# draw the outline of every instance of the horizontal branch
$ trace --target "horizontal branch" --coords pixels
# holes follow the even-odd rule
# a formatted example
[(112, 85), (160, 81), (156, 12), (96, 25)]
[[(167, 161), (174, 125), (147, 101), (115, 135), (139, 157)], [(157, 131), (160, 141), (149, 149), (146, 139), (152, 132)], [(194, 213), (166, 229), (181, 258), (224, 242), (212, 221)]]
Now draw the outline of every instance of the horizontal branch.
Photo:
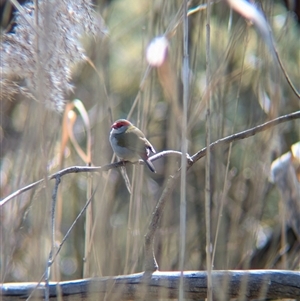
[[(284, 115), (269, 121), (262, 124), (241, 132), (222, 138), (210, 144), (210, 149), (212, 150), (216, 147), (225, 144), (227, 144), (253, 136), (258, 133), (262, 132), (279, 124), (289, 121), (297, 119), (300, 119), (300, 111), (298, 111), (285, 115)], [(194, 162), (198, 161), (198, 160), (206, 155), (206, 151), (207, 151), (206, 147), (205, 147), (192, 156), (191, 159)]]
[[(91, 173), (107, 171), (114, 168), (118, 168), (123, 166), (136, 164), (128, 161), (119, 161), (117, 162), (108, 164), (101, 166), (74, 166), (68, 167), (57, 172), (49, 176), (48, 179), (51, 180), (68, 174), (75, 173), (84, 173), (91, 172)], [(23, 193), (40, 185), (44, 182), (44, 178), (37, 181), (17, 190), (0, 201), (0, 207), (9, 201)], [(177, 151), (169, 150), (160, 152), (149, 158), (152, 162), (166, 156), (173, 155), (177, 155), (175, 156), (181, 157), (181, 152)], [(136, 162), (142, 165), (146, 163), (142, 160), (140, 160)], [(190, 160), (190, 158), (187, 154), (187, 159)]]
[[(244, 131), (234, 134), (218, 140), (214, 142), (210, 145), (211, 150), (215, 149), (214, 148), (223, 144), (227, 144), (239, 140), (244, 139), (266, 130), (281, 123), (297, 119), (300, 119), (300, 110), (292, 113), (279, 117), (265, 123)], [(97, 167), (79, 166), (74, 166), (66, 168), (49, 176), (49, 180), (59, 177), (72, 173), (89, 172), (98, 172), (107, 171), (113, 168), (117, 168), (129, 164), (134, 164), (127, 161), (121, 161), (109, 164)], [(37, 186), (43, 183), (45, 179), (42, 179), (35, 182), (16, 191), (0, 201), (0, 207), (4, 205), (7, 202), (16, 197), (24, 192)], [(194, 163), (206, 155), (206, 148), (203, 148), (191, 157), (187, 156), (188, 164), (188, 168), (192, 166)], [(152, 161), (158, 160), (159, 158), (170, 155), (174, 155), (181, 156), (181, 152), (170, 150), (160, 152), (149, 158)], [(145, 164), (141, 159), (138, 163), (141, 164)]]
[[(59, 282), (61, 283), (50, 282), (50, 300), (57, 300), (57, 290), (59, 290), (63, 300), (98, 300), (105, 297), (106, 300), (126, 300), (149, 299), (156, 300), (160, 298), (177, 299), (179, 286), (180, 272), (156, 272), (148, 274), (142, 273), (121, 276), (96, 278)], [(213, 271), (212, 275), (213, 293), (216, 297), (221, 296), (226, 299), (231, 298), (237, 298), (242, 295), (248, 299), (287, 298), (295, 299), (300, 298), (300, 272), (281, 270), (261, 270), (239, 271), (230, 270), (228, 271)], [(184, 273), (184, 283), (185, 299), (198, 300), (207, 296), (207, 273), (203, 271), (188, 271)], [(0, 296), (2, 301), (10, 301), (23, 300), (28, 297), (32, 290), (36, 287), (36, 283), (7, 283), (0, 285)], [(44, 299), (44, 287), (39, 287), (34, 295), (34, 300)]]

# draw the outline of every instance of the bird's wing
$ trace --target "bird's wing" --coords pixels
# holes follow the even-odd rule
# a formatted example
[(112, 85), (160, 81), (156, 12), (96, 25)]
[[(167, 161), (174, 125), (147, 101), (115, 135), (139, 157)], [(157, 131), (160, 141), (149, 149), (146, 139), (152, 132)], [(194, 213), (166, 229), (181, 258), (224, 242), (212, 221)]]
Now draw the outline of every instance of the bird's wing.
[[(136, 129), (135, 132), (128, 132), (124, 135), (120, 135), (119, 142), (119, 144), (124, 146), (129, 149), (137, 153), (143, 158), (144, 158), (146, 154), (147, 158), (148, 156), (149, 151), (155, 153), (155, 151), (153, 147), (149, 141), (145, 138), (143, 134), (140, 130)], [(138, 135), (137, 131), (139, 131)]]
[(126, 134), (120, 134), (117, 140), (118, 141), (118, 145), (125, 147), (137, 153), (145, 153), (146, 151), (145, 144), (135, 133), (131, 132), (127, 132)]

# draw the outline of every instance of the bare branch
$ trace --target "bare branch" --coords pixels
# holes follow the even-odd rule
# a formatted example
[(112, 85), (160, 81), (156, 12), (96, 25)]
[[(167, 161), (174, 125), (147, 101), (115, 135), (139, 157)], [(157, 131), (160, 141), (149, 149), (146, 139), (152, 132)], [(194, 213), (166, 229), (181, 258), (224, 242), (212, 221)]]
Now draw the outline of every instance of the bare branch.
[[(214, 142), (209, 146), (212, 150), (216, 148), (216, 147), (224, 144), (228, 144), (232, 142), (240, 140), (253, 136), (258, 133), (262, 132), (270, 128), (282, 123), (300, 118), (300, 111), (296, 111), (296, 112), (291, 113), (274, 119), (265, 123), (249, 129), (220, 139)], [(198, 152), (191, 157), (192, 161), (195, 162), (206, 155), (207, 148), (204, 148)]]
[(275, 45), (275, 43), (273, 39), (272, 40), (272, 44), (275, 54), (276, 57), (279, 65), (288, 84), (298, 99), (300, 99), (300, 94), (291, 80), (284, 66), (277, 49)]
[[(49, 180), (55, 179), (57, 177), (61, 177), (68, 174), (75, 173), (98, 172), (107, 171), (111, 169), (133, 164), (132, 162), (124, 161), (120, 161), (118, 162), (109, 164), (101, 166), (96, 167), (84, 166), (74, 166), (68, 167), (53, 174), (49, 176)], [(21, 194), (29, 190), (38, 186), (44, 182), (44, 178), (39, 180), (20, 189), (16, 191), (0, 201), (0, 207), (4, 205), (7, 202)], [(149, 159), (152, 161), (158, 160), (160, 158), (170, 155), (176, 155), (179, 157), (181, 156), (181, 152), (168, 150), (156, 154)], [(142, 165), (145, 163), (141, 160), (135, 163)], [(190, 158), (187, 154), (187, 159), (190, 160)]]
[[(226, 144), (243, 139), (244, 139), (266, 130), (281, 123), (300, 118), (300, 111), (296, 111), (296, 112), (279, 117), (265, 123), (239, 133), (234, 134), (224, 138), (218, 140), (212, 143), (210, 146), (213, 149), (219, 145)], [(67, 174), (73, 173), (88, 172), (94, 172), (107, 171), (113, 168), (117, 168), (129, 164), (134, 164), (130, 162), (126, 162), (120, 161), (118, 162), (98, 167), (74, 166), (66, 168), (53, 174), (48, 178), (51, 180), (58, 176), (63, 176)], [(16, 191), (0, 201), (0, 207), (4, 205), (7, 202), (16, 197), (24, 192), (33, 188), (43, 183), (45, 179), (40, 179), (40, 180), (22, 188)], [(194, 164), (198, 160), (206, 155), (206, 148), (204, 148), (198, 152), (191, 157), (187, 153), (188, 168)], [(151, 161), (155, 161), (160, 158), (169, 155), (176, 155), (181, 156), (181, 152), (170, 150), (156, 154), (150, 158)], [(136, 163), (143, 164), (142, 160)]]

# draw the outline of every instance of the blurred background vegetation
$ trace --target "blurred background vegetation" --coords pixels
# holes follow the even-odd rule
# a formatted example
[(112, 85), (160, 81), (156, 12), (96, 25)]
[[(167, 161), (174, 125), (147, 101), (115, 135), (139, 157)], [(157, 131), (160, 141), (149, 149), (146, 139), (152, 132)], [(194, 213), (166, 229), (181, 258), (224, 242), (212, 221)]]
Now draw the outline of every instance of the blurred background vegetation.
[[(88, 57), (98, 72), (87, 61), (73, 68), (72, 80), (75, 89), (65, 97), (69, 100), (80, 99), (88, 112), (91, 125), (92, 147), (92, 164), (97, 166), (109, 163), (113, 155), (108, 139), (111, 122), (119, 118), (126, 118), (133, 107), (131, 121), (142, 129), (157, 151), (181, 149), (180, 117), (174, 107), (182, 107), (181, 79), (183, 52), (183, 34), (180, 16), (181, 1), (112, 0), (108, 1), (94, 1), (94, 10), (102, 16), (109, 32), (104, 38), (84, 36), (82, 42)], [(299, 235), (287, 225), (282, 227), (284, 201), (276, 185), (269, 181), (271, 163), (300, 139), (300, 121), (296, 120), (278, 126), (250, 138), (217, 149), (212, 153), (211, 172), (211, 214), (212, 240), (215, 253), (213, 269), (277, 268), (299, 270)], [(132, 186), (133, 194), (129, 195), (119, 169), (99, 174), (71, 174), (62, 178), (58, 200), (56, 242), (59, 243), (84, 205), (91, 190), (99, 183), (91, 204), (89, 215), (90, 228), (86, 226), (86, 214), (79, 219), (59, 253), (51, 280), (68, 280), (94, 276), (117, 275), (142, 271), (144, 238), (152, 212), (168, 179), (179, 167), (180, 159), (169, 157), (155, 161), (156, 175), (140, 165), (126, 167)], [(211, 26), (211, 124), (212, 141), (249, 128), (281, 115), (299, 110), (299, 100), (292, 91), (268, 48), (251, 23), (231, 10), (226, 3), (221, 1), (212, 5)], [(17, 94), (12, 100), (1, 98), (1, 198), (64, 167), (87, 164), (80, 157), (70, 141), (64, 149), (61, 142), (64, 115), (45, 109), (45, 105)], [(44, 272), (51, 247), (51, 196), (55, 182), (47, 180), (45, 186), (27, 191), (0, 208), (1, 236), (1, 282), (20, 281), (38, 281)], [(190, 15), (189, 23), (190, 94), (188, 120), (188, 151), (191, 156), (205, 146), (206, 52), (206, 9)], [(187, 176), (187, 197), (186, 270), (205, 270), (205, 218), (204, 213), (205, 159), (203, 158), (190, 169)], [(299, 90), (300, 68), (300, 27), (295, 13), (288, 11), (283, 1), (268, 0), (255, 3), (265, 15), (272, 29), (278, 52), (291, 79)], [(179, 184), (169, 197), (157, 235), (155, 251), (160, 270), (179, 270)], [(178, 91), (177, 104), (170, 98), (155, 69), (147, 73), (146, 48), (150, 41), (166, 32), (170, 33), (169, 59), (174, 81), (170, 89)], [(86, 135), (81, 117), (77, 116), (73, 132), (81, 147), (86, 150)], [(11, 5), (8, 1), (2, 1), (2, 32), (6, 27)], [(190, 1), (190, 9), (206, 2)], [(282, 240), (282, 229), (286, 229), (287, 243)], [(216, 241), (216, 228), (220, 217), (220, 230)], [(85, 254), (87, 235), (89, 252)], [(221, 202), (225, 205), (220, 213)], [(59, 159), (63, 152), (64, 160)]]

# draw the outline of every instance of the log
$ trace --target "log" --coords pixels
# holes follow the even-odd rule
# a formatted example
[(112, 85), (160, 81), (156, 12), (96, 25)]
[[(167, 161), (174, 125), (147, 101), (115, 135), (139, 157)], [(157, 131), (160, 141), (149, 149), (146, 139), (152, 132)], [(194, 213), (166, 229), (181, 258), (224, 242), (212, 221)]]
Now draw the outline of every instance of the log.
[[(169, 299), (177, 299), (180, 277), (180, 272), (162, 272), (158, 271), (153, 273), (141, 273), (128, 275), (108, 277), (104, 277), (58, 282), (50, 282), (49, 287), (50, 300), (88, 300), (132, 300), (149, 299), (156, 300), (160, 298)], [(225, 270), (223, 271), (213, 271), (212, 275), (213, 293), (215, 297), (221, 296), (226, 299), (243, 296), (249, 299), (265, 299), (269, 298), (276, 299), (283, 298), (296, 299), (300, 299), (300, 272), (284, 270)], [(34, 290), (33, 297), (29, 300), (41, 300), (45, 298), (45, 287), (44, 282), (37, 288), (37, 283), (5, 283), (0, 286), (0, 299), (3, 301), (10, 301), (23, 300), (29, 296)], [(186, 271), (183, 273), (184, 281), (185, 299), (194, 300), (198, 300), (207, 296), (207, 273), (204, 271)]]

